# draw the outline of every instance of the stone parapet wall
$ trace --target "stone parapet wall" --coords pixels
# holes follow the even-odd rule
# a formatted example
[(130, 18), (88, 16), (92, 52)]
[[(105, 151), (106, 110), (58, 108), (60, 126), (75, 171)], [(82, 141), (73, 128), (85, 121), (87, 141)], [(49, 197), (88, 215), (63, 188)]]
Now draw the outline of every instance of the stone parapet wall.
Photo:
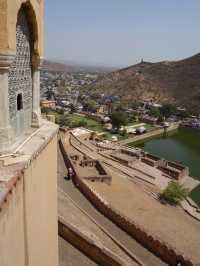
[(58, 266), (58, 247), (57, 224), (57, 180), (56, 176), (57, 170), (57, 126), (48, 123), (45, 127), (41, 128), (39, 132), (27, 140), (19, 149), (16, 153), (11, 156), (1, 157), (0, 174), (0, 266), (29, 266), (34, 265), (41, 266), (45, 265), (52, 266)]
[(74, 246), (80, 250), (94, 261), (99, 265), (112, 266), (123, 266), (128, 265), (128, 264), (115, 254), (103, 246), (100, 242), (95, 239), (90, 235), (88, 237), (87, 232), (83, 232), (74, 226), (73, 226), (60, 218), (59, 217), (59, 222), (58, 226), (59, 234), (62, 238), (69, 242)]
[[(0, 241), (0, 266), (10, 266), (14, 265), (19, 266), (25, 266), (25, 241), (24, 218), (24, 207), (23, 198), (24, 180), (24, 176), (23, 171), (19, 172), (15, 178), (14, 176), (8, 188), (9, 194), (6, 193), (0, 200), (0, 236), (1, 234)], [(0, 186), (0, 194), (2, 192)], [(1, 187), (1, 181), (0, 184)]]
[(173, 179), (178, 180), (179, 180), (185, 177), (185, 176), (189, 176), (189, 169), (188, 167), (178, 163), (170, 161), (164, 160), (162, 160), (159, 164), (157, 168), (166, 174)]
[(169, 161), (167, 162), (168, 166), (178, 170), (178, 172), (179, 170), (182, 177), (183, 177), (187, 175), (189, 175), (189, 168), (186, 166), (176, 162), (172, 161)]
[(88, 149), (93, 152), (95, 150), (93, 149), (84, 143), (84, 141), (83, 141), (79, 138), (73, 134), (71, 133), (70, 133), (73, 139), (77, 141), (78, 143), (82, 145)]
[[(130, 235), (145, 247), (171, 265), (177, 265), (177, 262), (181, 262), (181, 265), (186, 266), (190, 266), (194, 265), (191, 259), (187, 258), (184, 254), (181, 254), (181, 252), (177, 251), (175, 247), (172, 247), (167, 243), (160, 239), (153, 233), (148, 231), (137, 224), (133, 221), (123, 215), (117, 210), (115, 209), (106, 201), (93, 189), (82, 179), (78, 176), (77, 176), (75, 171), (74, 172), (75, 174), (73, 178), (74, 183), (85, 196), (98, 210)], [(68, 157), (68, 156), (62, 143), (60, 140), (60, 147), (66, 163), (67, 167), (71, 167), (75, 170)]]

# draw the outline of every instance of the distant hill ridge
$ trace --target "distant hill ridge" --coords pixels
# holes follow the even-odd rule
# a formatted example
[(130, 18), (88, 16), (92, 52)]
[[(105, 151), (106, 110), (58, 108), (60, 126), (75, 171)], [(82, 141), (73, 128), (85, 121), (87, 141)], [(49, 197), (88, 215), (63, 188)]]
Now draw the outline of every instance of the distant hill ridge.
[(93, 88), (99, 92), (108, 95), (118, 95), (125, 101), (130, 101), (152, 99), (158, 102), (169, 102), (195, 110), (200, 110), (200, 53), (186, 59), (178, 61), (165, 61), (156, 63), (144, 62), (104, 75), (97, 80)]
[(73, 72), (74, 70), (73, 66), (68, 64), (61, 63), (48, 60), (44, 60), (42, 64), (42, 69), (45, 70), (49, 71), (62, 72)]
[(73, 63), (57, 62), (49, 60), (44, 60), (42, 64), (42, 69), (48, 71), (56, 72), (75, 73), (81, 72), (86, 73), (86, 72), (93, 73), (107, 73), (111, 71), (114, 71), (114, 68), (110, 67), (93, 66), (81, 65)]

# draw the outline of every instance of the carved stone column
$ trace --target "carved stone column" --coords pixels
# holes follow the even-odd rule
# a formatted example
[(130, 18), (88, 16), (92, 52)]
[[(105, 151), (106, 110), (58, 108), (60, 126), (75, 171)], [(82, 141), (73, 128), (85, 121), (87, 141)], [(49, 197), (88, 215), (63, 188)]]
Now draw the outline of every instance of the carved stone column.
[(8, 82), (8, 78), (9, 68), (15, 57), (15, 53), (10, 51), (0, 51), (0, 153), (8, 149), (8, 148), (12, 141), (14, 137), (10, 123), (9, 110), (9, 103)]
[(39, 128), (41, 125), (41, 121), (42, 121), (41, 117), (40, 102), (40, 62), (41, 64), (40, 59), (37, 55), (33, 55), (32, 61), (33, 73), (33, 103), (32, 120), (32, 127), (34, 127)]

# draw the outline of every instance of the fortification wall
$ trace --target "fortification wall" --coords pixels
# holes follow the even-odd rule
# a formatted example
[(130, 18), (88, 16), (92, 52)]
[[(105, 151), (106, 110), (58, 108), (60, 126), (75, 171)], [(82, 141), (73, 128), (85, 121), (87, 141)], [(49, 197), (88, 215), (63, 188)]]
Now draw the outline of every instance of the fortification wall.
[[(57, 180), (56, 176), (57, 170), (57, 137), (55, 134), (51, 139), (37, 150), (26, 163), (23, 163), (21, 167), (9, 182), (5, 197), (0, 197), (4, 200), (0, 202), (0, 266), (42, 266), (46, 265), (51, 266), (58, 266), (58, 249), (57, 200)], [(0, 195), (2, 194), (0, 181)]]
[(59, 219), (59, 235), (64, 239), (69, 242), (78, 249), (80, 250), (94, 261), (99, 265), (112, 266), (125, 266), (126, 264), (122, 259), (104, 247), (101, 243), (96, 240), (91, 238), (91, 236), (88, 236), (77, 228), (67, 223), (61, 219)]
[[(85, 181), (75, 174), (73, 178), (73, 182), (91, 203), (103, 214), (111, 220), (130, 235), (145, 247), (171, 265), (177, 265), (177, 262), (181, 262), (181, 265), (186, 266), (191, 266), (193, 265), (192, 261), (180, 252), (175, 249), (177, 248), (172, 247), (167, 243), (160, 239), (151, 232), (146, 230), (136, 223), (123, 215), (117, 210), (102, 198), (95, 190), (90, 188)], [(76, 173), (74, 168), (70, 161), (62, 143), (60, 140), (60, 147), (66, 163), (66, 165), (72, 167), (75, 173)]]

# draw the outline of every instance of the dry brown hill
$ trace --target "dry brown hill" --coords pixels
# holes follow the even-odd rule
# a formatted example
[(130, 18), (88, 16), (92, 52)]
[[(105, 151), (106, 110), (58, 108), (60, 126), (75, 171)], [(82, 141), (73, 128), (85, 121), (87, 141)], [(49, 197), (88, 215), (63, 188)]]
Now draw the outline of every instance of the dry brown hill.
[(113, 71), (117, 69), (112, 67), (96, 66), (84, 65), (67, 62), (57, 62), (48, 60), (44, 60), (42, 64), (42, 69), (48, 71), (52, 72), (56, 72), (75, 73), (81, 73), (79, 72), (86, 73), (93, 73), (97, 74), (102, 73), (108, 73), (111, 71)]
[(179, 61), (172, 62), (168, 61), (156, 63), (143, 62), (133, 66), (113, 72), (104, 76), (97, 80), (95, 87), (98, 91), (107, 95), (120, 95), (125, 101), (153, 99), (159, 102), (169, 102), (188, 107), (193, 110), (198, 109), (200, 110), (200, 54), (195, 55), (195, 56)]
[(47, 71), (58, 72), (73, 72), (74, 70), (73, 66), (62, 63), (54, 62), (55, 61), (44, 60), (42, 64), (42, 69)]

